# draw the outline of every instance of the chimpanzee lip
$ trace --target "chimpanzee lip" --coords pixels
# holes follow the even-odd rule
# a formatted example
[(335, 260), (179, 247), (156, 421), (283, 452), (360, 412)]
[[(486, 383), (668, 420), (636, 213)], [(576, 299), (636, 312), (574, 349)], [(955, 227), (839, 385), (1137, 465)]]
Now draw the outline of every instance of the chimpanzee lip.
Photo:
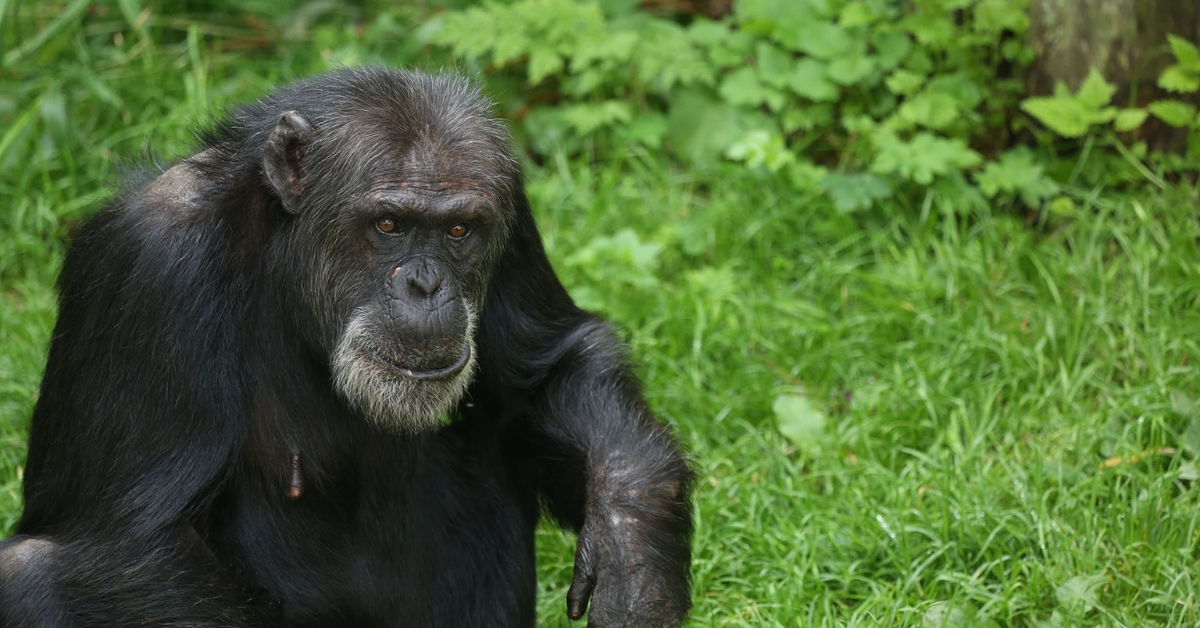
[(469, 363), (472, 353), (470, 343), (464, 343), (463, 351), (457, 360), (449, 365), (427, 370), (416, 370), (402, 366), (391, 360), (375, 354), (373, 357), (391, 370), (411, 379), (422, 381), (435, 381), (452, 378), (461, 372)]

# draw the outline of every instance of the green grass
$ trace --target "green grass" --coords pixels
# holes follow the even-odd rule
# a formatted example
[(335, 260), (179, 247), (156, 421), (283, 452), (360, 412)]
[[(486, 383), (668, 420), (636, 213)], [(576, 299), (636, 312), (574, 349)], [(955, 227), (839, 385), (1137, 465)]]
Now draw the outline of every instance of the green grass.
[[(866, 214), (840, 215), (823, 199), (805, 197), (737, 169), (682, 173), (654, 155), (630, 154), (617, 161), (553, 160), (529, 172), (529, 185), (551, 257), (573, 294), (617, 323), (630, 344), (652, 404), (691, 450), (696, 469), (695, 626), (1194, 626), (1200, 623), (1200, 490), (1196, 458), (1200, 451), (1200, 227), (1197, 190), (1186, 186), (1132, 193), (1098, 189), (1072, 190), (1078, 213), (1036, 224), (1005, 210), (956, 211), (931, 197), (910, 207), (897, 200)], [(412, 61), (337, 24), (314, 27), (307, 39), (250, 53), (230, 45), (254, 34), (239, 16), (189, 29), (176, 18), (132, 19), (117, 11), (95, 15), (67, 26), (0, 73), (0, 309), (0, 532), (9, 532), (20, 510), (19, 481), (26, 432), (54, 316), (53, 283), (68, 233), (110, 195), (118, 163), (145, 157), (147, 145), (168, 157), (187, 150), (190, 128), (214, 115), (222, 104), (253, 98), (278, 82), (347, 61)], [(547, 526), (539, 534), (542, 623), (567, 627), (564, 598), (571, 571), (572, 538)], [(780, 394), (802, 394), (826, 417), (823, 427), (797, 442), (780, 435), (771, 405)], [(5, 14), (0, 42), (27, 41), (52, 21), (53, 11), (26, 4)]]

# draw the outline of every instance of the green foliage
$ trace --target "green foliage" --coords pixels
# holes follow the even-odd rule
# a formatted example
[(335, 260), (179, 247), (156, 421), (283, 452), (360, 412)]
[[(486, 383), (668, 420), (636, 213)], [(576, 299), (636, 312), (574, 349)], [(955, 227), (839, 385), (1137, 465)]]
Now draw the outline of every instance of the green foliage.
[[(1022, 102), (1021, 108), (1060, 137), (1077, 138), (1099, 132), (1107, 144), (1115, 148), (1128, 165), (1142, 177), (1158, 183), (1157, 175), (1150, 173), (1140, 157), (1130, 150), (1111, 132), (1126, 133), (1138, 130), (1151, 115), (1169, 126), (1190, 130), (1188, 158), (1183, 165), (1174, 155), (1156, 155), (1151, 158), (1161, 166), (1174, 162), (1173, 170), (1196, 170), (1200, 156), (1200, 118), (1194, 105), (1171, 98), (1159, 99), (1141, 108), (1118, 109), (1108, 105), (1117, 89), (1094, 68), (1074, 95), (1062, 84), (1057, 85), (1053, 96), (1029, 98)], [(1159, 77), (1158, 86), (1167, 91), (1186, 94), (1200, 91), (1200, 52), (1194, 44), (1174, 35), (1168, 35), (1168, 41), (1177, 63), (1167, 67)], [(1144, 148), (1135, 147), (1136, 151), (1144, 152)]]
[(829, 174), (822, 182), (822, 188), (829, 196), (838, 210), (846, 213), (869, 208), (876, 202), (890, 197), (893, 193), (893, 189), (885, 180), (870, 174)]
[(1155, 101), (1147, 106), (1148, 111), (1164, 122), (1175, 127), (1189, 127), (1197, 124), (1196, 109), (1193, 105), (1170, 99)]
[(933, 183), (935, 176), (942, 176), (961, 170), (972, 168), (981, 162), (981, 156), (966, 146), (963, 140), (941, 138), (926, 132), (916, 133), (910, 141), (902, 140), (890, 131), (882, 130), (875, 134), (875, 142), (878, 152), (871, 166), (872, 171), (877, 174), (892, 175), (924, 186)]
[(1119, 113), (1116, 108), (1108, 106), (1117, 89), (1093, 68), (1076, 94), (1071, 94), (1063, 83), (1057, 84), (1053, 97), (1028, 98), (1022, 104), (1022, 109), (1044, 124), (1057, 134), (1069, 138), (1080, 137), (1086, 134), (1093, 125), (1109, 123), (1116, 119)]
[[(448, 13), (426, 26), (424, 33), (428, 42), (450, 47), (456, 55), (470, 61), (483, 61), (494, 66), (523, 65), (528, 83), (534, 86), (549, 78), (559, 79), (562, 92), (572, 98), (625, 96), (638, 91), (665, 94), (674, 86), (713, 82), (716, 78), (682, 28), (670, 22), (639, 14), (626, 15), (620, 22), (612, 23), (597, 3), (568, 0), (520, 0), (512, 3), (487, 2), (464, 11)], [(586, 135), (591, 130), (579, 130)]]
[(1180, 93), (1192, 93), (1200, 91), (1200, 53), (1195, 44), (1175, 35), (1168, 35), (1168, 39), (1172, 52), (1176, 59), (1176, 63), (1166, 68), (1159, 78), (1158, 82), (1159, 86), (1168, 91)]
[(1119, 132), (1127, 132), (1135, 130), (1141, 126), (1145, 121), (1150, 113), (1146, 110), (1140, 109), (1122, 109), (1117, 113), (1113, 123), (1114, 129)]
[[(928, 185), (947, 176), (957, 181), (983, 163), (983, 156), (968, 146), (971, 139), (1004, 122), (1019, 93), (1019, 84), (995, 68), (1027, 63), (1031, 54), (1017, 42), (1027, 28), (1022, 1), (920, 0), (907, 9), (885, 0), (740, 0), (722, 21), (697, 19), (688, 24), (653, 18), (626, 5), (614, 6), (579, 0), (519, 0), (509, 3), (494, 2), (441, 16), (426, 32), (427, 40), (498, 77), (522, 77), (529, 98), (509, 104), (523, 119), (522, 129), (535, 149), (545, 155), (612, 146), (636, 137), (646, 146), (656, 139), (685, 163), (712, 168), (727, 160), (780, 179), (803, 191), (825, 192), (841, 211), (865, 210), (885, 193)], [(635, 129), (644, 117), (664, 121), (651, 136)], [(840, 184), (871, 172), (866, 189), (852, 190)], [(832, 171), (845, 178), (820, 183)], [(615, 110), (613, 101), (627, 103), (630, 108)]]
[(997, 161), (989, 163), (974, 177), (981, 191), (989, 198), (995, 198), (999, 196), (1018, 197), (1027, 207), (1039, 207), (1042, 201), (1060, 192), (1060, 186), (1046, 175), (1043, 167), (1036, 163), (1033, 153), (1027, 149), (1019, 148), (1001, 154)]
[(778, 395), (772, 405), (779, 432), (809, 456), (818, 454), (822, 445), (828, 442), (825, 430), (827, 421), (824, 413), (814, 406), (810, 400), (802, 394), (789, 393)]
[[(920, 0), (905, 4), (880, 0), (738, 0), (729, 16), (717, 21), (697, 18), (689, 22), (657, 18), (636, 10), (637, 3), (582, 0), (490, 0), (478, 6), (441, 15), (422, 31), (425, 41), (444, 48), (501, 84), (515, 85), (505, 106), (520, 122), (520, 134), (541, 157), (590, 151), (600, 155), (624, 145), (666, 149), (689, 166), (713, 169), (730, 162), (791, 185), (799, 192), (822, 194), (841, 212), (865, 211), (889, 195), (918, 198), (928, 189), (961, 211), (988, 198), (1040, 208), (1081, 176), (1090, 181), (1126, 182), (1158, 178), (1149, 164), (1177, 171), (1195, 169), (1200, 137), (1194, 135), (1192, 153), (1183, 160), (1125, 146), (1115, 133), (1134, 133), (1151, 117), (1175, 127), (1196, 129), (1200, 123), (1195, 107), (1181, 100), (1161, 100), (1142, 108), (1121, 108), (1111, 104), (1117, 88), (1093, 70), (1074, 93), (1060, 83), (1052, 95), (1022, 99), (1021, 71), (1033, 58), (1024, 41), (1028, 0)], [(991, 138), (1033, 127), (1017, 113), (1022, 111), (1051, 132), (1037, 135), (1045, 148), (1064, 138), (1068, 152), (1081, 148), (1075, 140), (1099, 135), (1102, 154), (1069, 167), (1047, 169), (1005, 155)], [(1173, 35), (1168, 40), (1176, 61), (1159, 79), (1160, 86), (1178, 93), (1200, 92), (1200, 53), (1194, 44)], [(1042, 155), (1052, 160), (1059, 148)]]
[[(623, 290), (641, 291), (653, 289), (659, 284), (656, 275), (662, 245), (654, 242), (644, 242), (634, 230), (625, 228), (610, 236), (597, 237), (578, 249), (564, 260), (565, 265), (596, 281), (609, 276), (618, 278)], [(596, 310), (604, 308), (608, 299), (606, 293), (599, 293), (585, 288), (575, 292), (573, 296), (581, 307)]]

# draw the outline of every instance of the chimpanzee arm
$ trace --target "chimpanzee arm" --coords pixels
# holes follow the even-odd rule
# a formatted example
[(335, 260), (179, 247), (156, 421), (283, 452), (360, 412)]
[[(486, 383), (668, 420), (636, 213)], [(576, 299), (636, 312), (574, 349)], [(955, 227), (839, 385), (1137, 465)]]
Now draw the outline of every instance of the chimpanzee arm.
[[(0, 560), (0, 625), (21, 625), (22, 613), (43, 622), (60, 614), (88, 626), (147, 625), (259, 626), (262, 615), (208, 549), (196, 526), (229, 474), (244, 437), (238, 402), (242, 379), (238, 370), (238, 302), (229, 295), (238, 281), (228, 275), (221, 230), (197, 223), (205, 219), (194, 206), (164, 203), (202, 183), (186, 166), (177, 166), (141, 191), (83, 225), (69, 252), (59, 279), (60, 309), (40, 396), (33, 418), (25, 479), (25, 510), (5, 560)], [(22, 586), (39, 593), (24, 595)]]
[(527, 207), (521, 207), (510, 244), (494, 273), (480, 331), (482, 393), (502, 382), (524, 408), (529, 432), (526, 446), (531, 447), (544, 499), (553, 515), (580, 531), (574, 579), (568, 597), (568, 615), (580, 618), (592, 598), (589, 626), (673, 626), (682, 620), (690, 604), (689, 581), (691, 518), (689, 496), (692, 474), (677, 443), (651, 413), (641, 395), (639, 383), (625, 362), (624, 351), (608, 326), (594, 316), (575, 307), (549, 265)]
[[(678, 620), (689, 606), (688, 575), (691, 523), (688, 501), (691, 474), (678, 447), (662, 425), (657, 422), (642, 400), (637, 381), (623, 363), (620, 347), (608, 328), (589, 320), (567, 339), (571, 346), (538, 391), (533, 413), (554, 444), (545, 452), (546, 492), (552, 510), (562, 510), (577, 505), (577, 489), (565, 483), (573, 477), (586, 488), (574, 580), (568, 596), (568, 612), (572, 618), (581, 617), (591, 595), (595, 596), (590, 620), (597, 626), (667, 626)], [(555, 458), (557, 452), (569, 452), (567, 457)], [(579, 462), (566, 461), (573, 454)]]
[(202, 186), (200, 177), (184, 162), (82, 225), (59, 275), (59, 314), (32, 423), (25, 479), (25, 510), (17, 531), (23, 534), (67, 533), (79, 529), (127, 528), (126, 533), (156, 533), (199, 511), (229, 468), (243, 437), (240, 402), (242, 380), (237, 366), (239, 305), (230, 293), (236, 284), (225, 273), (227, 240), (197, 206), (176, 201), (174, 188)]

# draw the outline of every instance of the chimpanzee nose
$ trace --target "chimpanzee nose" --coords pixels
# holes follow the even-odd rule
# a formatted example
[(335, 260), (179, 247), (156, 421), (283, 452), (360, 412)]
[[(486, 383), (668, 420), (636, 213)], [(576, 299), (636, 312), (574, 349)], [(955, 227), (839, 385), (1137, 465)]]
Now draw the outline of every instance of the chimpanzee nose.
[(409, 265), (407, 269), (407, 284), (413, 296), (422, 297), (429, 297), (435, 294), (441, 285), (442, 281), (442, 276), (437, 267), (429, 263), (428, 259), (420, 259)]

